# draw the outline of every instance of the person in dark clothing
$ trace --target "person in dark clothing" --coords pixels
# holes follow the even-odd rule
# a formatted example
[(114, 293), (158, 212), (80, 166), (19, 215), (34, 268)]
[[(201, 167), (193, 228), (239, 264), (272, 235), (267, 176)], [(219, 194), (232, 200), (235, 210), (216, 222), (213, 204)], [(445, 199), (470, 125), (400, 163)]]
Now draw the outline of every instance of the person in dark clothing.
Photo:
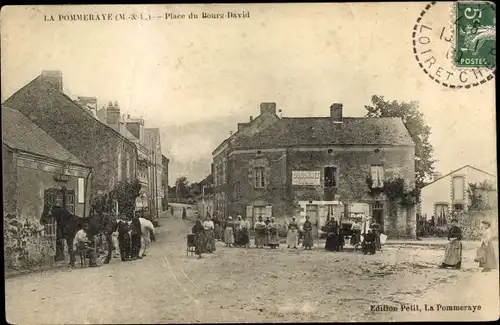
[(445, 247), (445, 255), (444, 260), (440, 267), (443, 268), (447, 268), (449, 267), (459, 269), (461, 268), (462, 252), (462, 242), (461, 244), (462, 236), (462, 229), (458, 226), (458, 222), (456, 219), (452, 219), (448, 234), (448, 238), (449, 242)]
[(132, 256), (131, 242), (131, 238), (129, 233), (130, 229), (128, 223), (119, 221), (118, 224), (118, 239), (120, 255), (122, 261), (127, 261), (131, 260)]
[(376, 250), (381, 250), (381, 244), (380, 240), (381, 228), (380, 224), (375, 220), (373, 220), (372, 225), (371, 223), (370, 228), (375, 236), (375, 244)]
[(139, 256), (141, 245), (141, 227), (140, 222), (138, 217), (134, 217), (132, 220), (131, 225), (131, 238), (132, 254), (132, 258), (133, 260), (140, 259), (143, 257)]
[(329, 218), (326, 223), (325, 228), (326, 234), (326, 238), (325, 249), (329, 251), (337, 251), (338, 249), (338, 226), (334, 220)]
[(202, 255), (205, 244), (204, 233), (204, 227), (200, 219), (197, 219), (195, 224), (192, 228), (192, 232), (195, 236), (195, 252), (198, 256), (198, 258), (202, 258)]
[(376, 252), (376, 245), (375, 240), (376, 242), (376, 236), (370, 228), (367, 233), (364, 235), (364, 239), (361, 246), (361, 250), (363, 254), (367, 254), (369, 253), (373, 256)]
[(187, 214), (186, 209), (187, 208), (183, 207), (182, 214), (182, 220), (186, 220), (187, 218)]

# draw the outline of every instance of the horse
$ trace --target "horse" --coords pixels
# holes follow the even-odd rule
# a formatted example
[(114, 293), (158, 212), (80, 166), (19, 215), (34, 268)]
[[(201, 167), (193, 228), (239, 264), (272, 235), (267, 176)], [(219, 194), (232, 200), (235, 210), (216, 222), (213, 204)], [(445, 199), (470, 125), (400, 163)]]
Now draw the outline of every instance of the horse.
[(142, 256), (146, 256), (148, 247), (150, 243), (155, 241), (155, 232), (153, 223), (147, 219), (140, 217), (139, 216), (139, 220), (141, 227), (141, 234), (142, 240), (144, 244), (144, 250)]
[(56, 251), (55, 260), (56, 262), (64, 260), (64, 241), (65, 239), (68, 249), (68, 253), (70, 256), (70, 266), (74, 266), (75, 258), (73, 252), (73, 243), (76, 233), (83, 228), (83, 219), (72, 214), (66, 209), (56, 205), (45, 204), (39, 221), (42, 226), (51, 223), (54, 219), (57, 225), (56, 244)]
[(107, 240), (108, 252), (104, 265), (110, 262), (112, 254), (112, 234), (117, 228), (118, 222), (109, 216), (100, 214), (93, 214), (88, 217), (79, 217), (71, 213), (65, 208), (55, 205), (45, 204), (39, 223), (45, 225), (55, 219), (57, 227), (57, 234), (56, 253), (55, 260), (58, 261), (64, 260), (64, 240), (66, 241), (70, 258), (70, 266), (74, 267), (75, 259), (73, 252), (73, 242), (77, 232), (83, 228), (83, 223), (89, 224), (88, 235), (90, 239), (99, 234), (104, 234)]

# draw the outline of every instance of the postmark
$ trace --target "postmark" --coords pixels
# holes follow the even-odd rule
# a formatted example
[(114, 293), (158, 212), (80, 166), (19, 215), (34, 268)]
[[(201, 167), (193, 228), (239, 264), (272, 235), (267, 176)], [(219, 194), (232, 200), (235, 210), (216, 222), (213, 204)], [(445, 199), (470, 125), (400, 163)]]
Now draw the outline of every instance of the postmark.
[[(479, 66), (458, 66), (455, 62), (465, 56), (459, 55), (455, 43), (455, 26), (464, 18), (456, 19), (457, 12), (454, 8), (458, 8), (459, 3), (449, 2), (431, 2), (425, 6), (418, 16), (412, 32), (412, 43), (414, 56), (419, 66), (426, 75), (436, 83), (448, 88), (457, 89), (476, 87), (484, 84), (495, 78), (496, 68), (492, 63), (494, 58), (495, 48), (489, 48), (490, 58), (485, 64)], [(487, 6), (492, 6), (488, 2)]]
[(454, 62), (457, 67), (472, 67), (476, 68), (483, 67), (489, 68), (495, 66), (496, 46), (495, 42), (496, 38), (496, 28), (495, 9), (494, 4), (485, 2), (460, 2), (455, 3), (454, 9), (455, 13), (454, 39), (455, 51)]

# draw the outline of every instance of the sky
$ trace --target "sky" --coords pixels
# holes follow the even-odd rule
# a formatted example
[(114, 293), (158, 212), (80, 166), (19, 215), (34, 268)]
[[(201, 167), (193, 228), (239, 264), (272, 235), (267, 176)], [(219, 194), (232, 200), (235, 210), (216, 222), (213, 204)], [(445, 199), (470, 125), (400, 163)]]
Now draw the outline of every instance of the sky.
[[(416, 20), (426, 3), (412, 3), (225, 5), (76, 6), (52, 7), (1, 7), (1, 61), (2, 101), (40, 74), (42, 70), (58, 70), (63, 73), (64, 91), (71, 96), (94, 96), (102, 106), (110, 100), (119, 102), (124, 114), (144, 117), (147, 127), (161, 128), (162, 152), (170, 158), (169, 184), (173, 185), (178, 177), (187, 176), (190, 181), (200, 181), (210, 173), (211, 153), (232, 131), (236, 131), (238, 122), (247, 122), (250, 116), (258, 116), (260, 102), (276, 102), (284, 116), (328, 116), (331, 103), (344, 103), (344, 116), (363, 116), (372, 95), (380, 95), (390, 100), (418, 101), (427, 123), (431, 128), (436, 170), (444, 174), (467, 164), (496, 174), (495, 111), (494, 81), (471, 89), (452, 90), (434, 82), (421, 70), (413, 54), (411, 33)], [(251, 18), (237, 19), (162, 19), (147, 21), (57, 21), (59, 15), (86, 13), (101, 14), (111, 13), (164, 15), (169, 13), (229, 12), (249, 12)], [(441, 8), (434, 13), (446, 20), (450, 8)], [(44, 21), (52, 15), (56, 21)]]

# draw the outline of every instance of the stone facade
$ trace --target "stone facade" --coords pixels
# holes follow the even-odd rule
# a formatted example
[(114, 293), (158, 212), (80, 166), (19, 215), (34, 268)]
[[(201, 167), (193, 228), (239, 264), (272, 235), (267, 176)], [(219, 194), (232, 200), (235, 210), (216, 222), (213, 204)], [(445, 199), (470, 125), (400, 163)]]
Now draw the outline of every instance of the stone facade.
[[(61, 87), (56, 88), (53, 86), (54, 82), (47, 82), (45, 76), (41, 75), (6, 100), (5, 105), (18, 110), (70, 152), (92, 168), (91, 179), (92, 183), (91, 194), (95, 195), (108, 192), (113, 189), (116, 183), (128, 177), (135, 178), (137, 154), (135, 145), (110, 127), (98, 121), (83, 108), (61, 92)], [(62, 84), (62, 78), (56, 84)]]
[[(317, 142), (322, 144), (314, 145), (298, 143), (269, 148), (264, 141), (252, 148), (246, 141), (245, 146), (238, 146), (238, 139), (244, 131), (258, 139), (262, 131), (269, 132), (268, 127), (281, 119), (272, 114), (266, 115), (261, 106), (261, 114), (256, 120), (261, 122), (254, 125), (250, 122), (239, 126), (239, 131), (233, 135), (214, 152), (215, 206), (224, 216), (254, 213), (249, 218), (264, 214), (271, 215), (284, 222), (294, 215), (304, 213), (307, 205), (318, 202), (318, 218), (327, 213), (326, 206), (336, 206), (339, 213), (345, 216), (352, 214), (351, 206), (365, 204), (367, 213), (371, 215), (373, 205), (383, 206), (382, 218), (379, 222), (383, 225), (385, 233), (392, 237), (414, 237), (416, 232), (415, 209), (402, 207), (391, 202), (385, 202), (383, 195), (376, 198), (370, 195), (367, 178), (371, 177), (372, 166), (382, 166), (385, 180), (403, 178), (408, 189), (413, 189), (415, 184), (414, 153), (414, 145), (410, 139), (405, 143), (394, 141), (394, 145), (387, 139), (381, 143), (365, 143), (345, 144), (334, 143), (324, 146), (325, 140)], [(293, 185), (292, 180), (294, 171), (317, 172), (318, 179), (314, 185)], [(325, 167), (335, 167), (335, 179), (334, 186), (325, 184)], [(342, 113), (336, 105), (331, 113), (335, 122), (342, 123)], [(403, 127), (399, 132), (403, 134), (408, 131)], [(284, 132), (277, 127), (275, 132)], [(370, 124), (376, 123), (371, 119)]]

